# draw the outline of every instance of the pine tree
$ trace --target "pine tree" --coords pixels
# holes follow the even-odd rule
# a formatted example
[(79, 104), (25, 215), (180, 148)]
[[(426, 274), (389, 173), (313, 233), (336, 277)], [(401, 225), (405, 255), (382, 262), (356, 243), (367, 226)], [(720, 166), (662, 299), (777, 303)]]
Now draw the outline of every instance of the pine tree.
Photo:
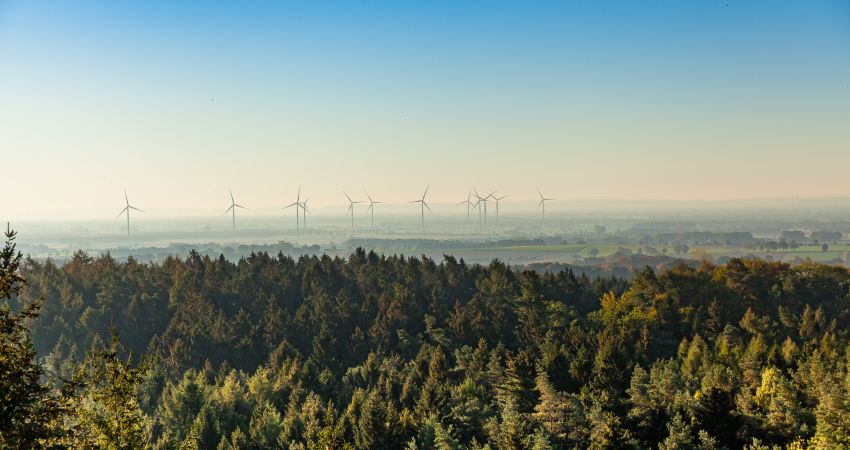
[[(850, 397), (846, 388), (837, 382), (831, 382), (821, 390), (819, 402), (816, 411), (816, 427), (815, 434), (810, 443), (810, 449), (831, 448), (841, 449), (850, 448)], [(850, 388), (850, 373), (845, 384)]]
[(692, 428), (686, 423), (682, 419), (681, 415), (675, 414), (669, 422), (667, 426), (668, 432), (668, 436), (659, 446), (659, 450), (693, 450), (696, 448), (692, 434)]
[(206, 401), (207, 389), (205, 382), (200, 374), (191, 368), (185, 372), (179, 382), (175, 384), (169, 383), (161, 397), (161, 403), (157, 412), (157, 416), (166, 436), (175, 442), (182, 442), (189, 432), (200, 412), (202, 407)]
[(14, 315), (6, 302), (19, 295), (24, 281), (18, 274), (22, 257), (21, 253), (16, 251), (15, 232), (7, 229), (5, 244), (0, 254), (0, 300), (6, 300), (0, 306), (0, 448), (37, 448), (64, 438), (66, 434), (60, 425), (67, 410), (64, 396), (53, 391), (49, 380), (43, 382), (44, 370), (37, 360), (26, 323), (36, 318), (41, 305), (37, 302), (28, 304)]
[(93, 448), (116, 450), (129, 450), (146, 448), (146, 418), (139, 405), (136, 396), (137, 389), (143, 380), (147, 366), (143, 364), (133, 368), (132, 358), (122, 360), (118, 355), (118, 340), (116, 335), (107, 348), (90, 352), (75, 374), (73, 379), (83, 388), (76, 407), (79, 424), (88, 447)]
[(539, 402), (535, 407), (532, 416), (534, 420), (555, 442), (565, 443), (570, 439), (574, 445), (578, 439), (578, 431), (582, 428), (583, 416), (582, 405), (578, 400), (567, 394), (558, 391), (550, 384), (547, 373), (541, 371), (537, 378), (536, 386), (539, 393)]
[(527, 352), (523, 351), (515, 356), (508, 356), (506, 363), (504, 373), (497, 387), (497, 399), (503, 405), (510, 403), (515, 410), (521, 413), (530, 413), (535, 403), (534, 393), (534, 382), (533, 369), (531, 357)]
[(625, 444), (631, 440), (629, 433), (623, 428), (620, 418), (613, 413), (604, 409), (599, 402), (595, 402), (589, 409), (588, 416), (588, 423), (589, 431), (587, 448), (594, 450), (599, 450), (625, 447)]

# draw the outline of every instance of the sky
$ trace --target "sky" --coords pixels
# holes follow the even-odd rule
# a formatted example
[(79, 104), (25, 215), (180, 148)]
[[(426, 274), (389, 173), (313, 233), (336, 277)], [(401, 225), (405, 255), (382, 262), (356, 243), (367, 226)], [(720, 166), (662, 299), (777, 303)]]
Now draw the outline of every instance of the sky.
[(343, 205), (343, 190), (362, 198), (365, 190), (386, 201), (403, 202), (417, 198), (428, 184), (432, 203), (462, 201), (471, 186), (511, 195), (511, 201), (534, 203), (537, 187), (558, 200), (713, 200), (759, 198), (850, 196), (850, 1), (830, 1), (513, 1), (211, 2), (131, 1), (0, 1), (0, 156), (4, 193), (0, 202), (0, 217), (25, 218), (59, 215), (85, 218), (110, 217), (123, 207), (123, 188), (137, 206), (167, 213), (225, 210), (231, 186), (240, 204), (261, 209), (291, 203), (300, 184), (315, 206)]

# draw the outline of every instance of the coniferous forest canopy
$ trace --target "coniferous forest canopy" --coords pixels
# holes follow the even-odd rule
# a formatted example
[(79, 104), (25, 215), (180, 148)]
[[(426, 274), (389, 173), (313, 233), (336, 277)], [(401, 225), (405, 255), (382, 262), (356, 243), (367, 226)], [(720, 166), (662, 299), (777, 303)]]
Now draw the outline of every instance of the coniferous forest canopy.
[(850, 449), (850, 274), (847, 269), (810, 263), (793, 266), (754, 259), (733, 259), (724, 265), (678, 266), (659, 272), (641, 270), (630, 280), (514, 270), (496, 260), (487, 266), (469, 265), (448, 255), (441, 261), (354, 251), (348, 259), (255, 254), (236, 262), (194, 254), (153, 265), (79, 253), (63, 265), (23, 258), (15, 250), (12, 232), (0, 257), (0, 349), (0, 448), (311, 449), (377, 448), (504, 449), (637, 448), (657, 449)]

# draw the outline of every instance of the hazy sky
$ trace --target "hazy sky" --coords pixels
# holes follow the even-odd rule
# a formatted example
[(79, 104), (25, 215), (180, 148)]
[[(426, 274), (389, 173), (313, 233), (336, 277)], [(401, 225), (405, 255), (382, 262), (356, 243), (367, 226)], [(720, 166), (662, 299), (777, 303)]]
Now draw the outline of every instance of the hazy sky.
[(93, 2), (0, 1), (0, 151), (4, 193), (0, 203), (0, 217), (24, 218), (60, 209), (88, 217), (119, 210), (125, 185), (137, 206), (163, 210), (187, 208), (224, 210), (230, 185), (241, 203), (257, 208), (289, 203), (300, 183), (318, 205), (342, 204), (341, 190), (359, 194), (365, 189), (388, 201), (412, 200), (430, 182), (433, 202), (461, 201), (470, 185), (512, 194), (514, 199), (532, 199), (536, 185), (558, 199), (720, 199), (764, 197), (850, 195), (850, 3), (846, 1), (607, 1), (501, 2), (497, 1), (249, 2)]

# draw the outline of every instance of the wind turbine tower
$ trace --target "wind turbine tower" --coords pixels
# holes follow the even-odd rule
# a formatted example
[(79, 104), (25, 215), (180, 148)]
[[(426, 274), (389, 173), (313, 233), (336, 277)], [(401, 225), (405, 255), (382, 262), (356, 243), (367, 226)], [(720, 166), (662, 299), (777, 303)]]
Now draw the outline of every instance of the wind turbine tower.
[(295, 206), (296, 212), (296, 232), (299, 233), (300, 231), (300, 223), (299, 208), (303, 207), (300, 200), (301, 186), (299, 186), (296, 201), (282, 208), (284, 210), (289, 208)]
[(426, 207), (432, 214), (433, 212), (430, 207), (425, 200), (429, 187), (430, 186), (426, 186), (426, 188), (421, 198), (408, 203), (420, 203), (421, 211), (421, 222), (423, 234), (425, 232), (424, 211)]
[(348, 213), (350, 213), (351, 219), (351, 226), (352, 232), (354, 229), (354, 205), (359, 203), (363, 203), (363, 201), (353, 201), (348, 194), (344, 192), (344, 194), (348, 200), (349, 202)]
[(471, 208), (475, 206), (474, 205), (471, 201), (472, 194), (470, 189), (469, 193), (468, 191), (468, 196), (466, 200), (461, 202), (457, 203), (457, 205), (466, 205), (467, 213), (467, 222), (469, 223), (471, 219)]
[(127, 194), (125, 188), (124, 192), (125, 200), (125, 208), (115, 217), (121, 217), (119, 216), (126, 213), (127, 229), (127, 234), (129, 238), (130, 232), (130, 210), (133, 210), (144, 213), (144, 211), (135, 207), (130, 205)]
[(374, 231), (374, 205), (377, 204), (381, 204), (385, 202), (378, 201), (374, 201), (368, 193), (366, 191), (366, 195), (369, 200), (369, 205), (368, 209), (371, 213), (371, 227)]
[(309, 201), (310, 197), (306, 197), (308, 198), (303, 201), (300, 206), (301, 206), (303, 217), (303, 229), (306, 230), (306, 217), (308, 213), (312, 214), (307, 206)]
[(490, 195), (483, 197), (481, 197), (476, 188), (474, 194), (477, 199), (477, 203), (479, 208), (479, 219), (482, 219), (482, 207), (483, 205), (483, 222), (480, 223), (482, 231), (487, 232), (487, 200)]
[(541, 209), (541, 226), (544, 230), (545, 228), (545, 202), (555, 200), (552, 198), (545, 198), (538, 188), (537, 191), (539, 195), (540, 201), (538, 204), (538, 209)]
[(508, 197), (508, 195), (504, 195), (500, 197), (497, 197), (490, 193), (490, 197), (495, 201), (496, 205), (496, 213), (497, 225), (498, 227), (500, 223), (499, 208), (499, 202), (507, 197)]
[(472, 206), (473, 209), (477, 209), (479, 218), (479, 230), (483, 230), (482, 213), (482, 204), (481, 199), (476, 190), (476, 193), (472, 195), (476, 198), (476, 201)]
[(229, 212), (233, 213), (232, 214), (232, 222), (233, 232), (237, 231), (235, 228), (236, 218), (236, 208), (246, 209), (249, 209), (245, 207), (236, 203), (233, 196), (232, 189), (229, 188), (229, 192), (231, 200), (231, 204), (229, 208), (222, 214), (225, 215)]

